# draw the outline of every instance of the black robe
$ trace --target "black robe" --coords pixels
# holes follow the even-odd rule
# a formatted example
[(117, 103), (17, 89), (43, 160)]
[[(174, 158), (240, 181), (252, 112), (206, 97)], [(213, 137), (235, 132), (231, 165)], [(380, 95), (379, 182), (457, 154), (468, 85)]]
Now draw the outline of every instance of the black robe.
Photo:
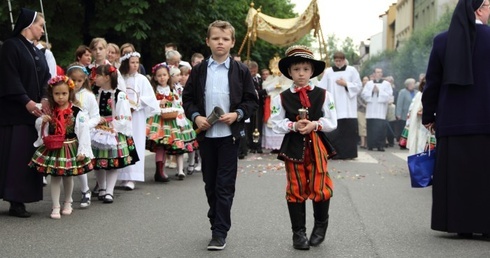
[(45, 91), (50, 75), (48, 66), (43, 53), (23, 37), (19, 35), (5, 41), (1, 49), (0, 72), (0, 147), (0, 198), (9, 201), (26, 203), (42, 200), (42, 176), (27, 165), (35, 150), (33, 143), (37, 137), (37, 132), (34, 126), (36, 118), (24, 107), (30, 100), (39, 103)]

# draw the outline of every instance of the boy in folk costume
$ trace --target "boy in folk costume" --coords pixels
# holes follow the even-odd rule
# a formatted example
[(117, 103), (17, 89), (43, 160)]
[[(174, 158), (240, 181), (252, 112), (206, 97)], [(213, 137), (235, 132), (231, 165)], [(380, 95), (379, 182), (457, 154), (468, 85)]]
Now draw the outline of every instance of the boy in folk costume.
[[(293, 234), (293, 248), (307, 251), (312, 246), (317, 246), (323, 242), (328, 225), (328, 216), (329, 204), (333, 188), (333, 183), (329, 176), (327, 169), (327, 159), (331, 153), (327, 149), (328, 145), (325, 132), (333, 131), (337, 126), (337, 119), (335, 107), (330, 93), (323, 89), (311, 84), (310, 79), (315, 77), (324, 71), (326, 62), (315, 60), (311, 51), (306, 46), (292, 46), (286, 50), (286, 57), (280, 60), (279, 68), (283, 74), (294, 82), (290, 87), (272, 100), (271, 118), (274, 132), (285, 134), (278, 156), (279, 160), (284, 160), (287, 174), (287, 181), (286, 196)], [(315, 222), (309, 242), (306, 234), (305, 201), (312, 198)]]

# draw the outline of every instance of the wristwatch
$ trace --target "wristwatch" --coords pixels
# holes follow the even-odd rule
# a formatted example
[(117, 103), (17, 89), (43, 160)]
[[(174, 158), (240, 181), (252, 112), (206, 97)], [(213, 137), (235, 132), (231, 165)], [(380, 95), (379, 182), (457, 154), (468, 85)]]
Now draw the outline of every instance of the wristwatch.
[(240, 122), (242, 118), (241, 112), (235, 111), (236, 114), (237, 112), (237, 120), (235, 121)]

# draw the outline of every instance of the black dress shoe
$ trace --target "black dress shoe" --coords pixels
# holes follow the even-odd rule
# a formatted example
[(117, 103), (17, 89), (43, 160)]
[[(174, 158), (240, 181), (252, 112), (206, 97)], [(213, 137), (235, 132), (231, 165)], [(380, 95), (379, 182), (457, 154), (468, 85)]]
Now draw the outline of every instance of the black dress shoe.
[(457, 235), (459, 238), (466, 239), (471, 239), (473, 238), (473, 234), (471, 233), (457, 233)]
[(377, 148), (378, 151), (383, 152), (385, 151), (385, 149), (381, 147), (382, 148)]
[(238, 154), (238, 159), (244, 159), (245, 157), (245, 155), (241, 154), (239, 156)]
[(9, 215), (12, 216), (22, 218), (27, 218), (31, 216), (31, 214), (27, 211), (26, 210), (24, 204), (20, 203), (22, 204), (11, 204), (11, 206), (9, 210)]
[(278, 154), (279, 152), (279, 150), (278, 149), (274, 149), (269, 153), (274, 154)]

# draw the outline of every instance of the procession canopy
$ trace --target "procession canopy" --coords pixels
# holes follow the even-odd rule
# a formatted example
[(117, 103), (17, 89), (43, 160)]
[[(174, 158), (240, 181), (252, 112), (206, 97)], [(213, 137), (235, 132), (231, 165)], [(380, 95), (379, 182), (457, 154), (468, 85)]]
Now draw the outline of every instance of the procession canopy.
[(320, 21), (319, 10), (317, 4), (317, 0), (312, 0), (305, 12), (298, 17), (287, 19), (281, 19), (266, 15), (255, 9), (252, 4), (247, 14), (246, 22), (248, 29), (248, 35), (253, 43), (259, 38), (274, 45), (282, 47), (290, 45), (298, 41), (312, 30), (314, 31), (314, 36), (317, 37), (320, 29)]

